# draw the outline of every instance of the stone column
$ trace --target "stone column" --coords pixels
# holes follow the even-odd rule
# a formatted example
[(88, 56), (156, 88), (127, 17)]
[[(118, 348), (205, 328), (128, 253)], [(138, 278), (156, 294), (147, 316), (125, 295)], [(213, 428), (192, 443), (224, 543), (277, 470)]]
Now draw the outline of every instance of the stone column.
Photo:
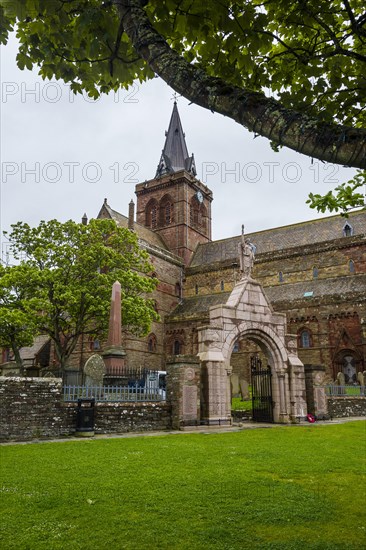
[(203, 361), (202, 366), (202, 382), (204, 398), (204, 407), (202, 411), (202, 419), (203, 423), (211, 425), (231, 425), (231, 405), (229, 397), (228, 384), (228, 376), (231, 371), (225, 366), (224, 362), (218, 361)]
[(281, 423), (287, 423), (289, 420), (289, 416), (287, 408), (286, 391), (286, 386), (285, 382), (286, 374), (282, 372), (277, 373), (279, 392), (279, 416), (278, 421)]
[(327, 404), (327, 400), (325, 392), (324, 383), (326, 368), (325, 366), (317, 365), (305, 365), (306, 395), (308, 412), (320, 419), (329, 419)]
[(117, 280), (113, 285), (112, 290), (108, 337), (106, 348), (102, 354), (106, 367), (106, 377), (115, 377), (123, 374), (126, 354), (122, 347), (122, 340), (121, 327), (122, 323), (121, 302), (121, 286)]
[(166, 363), (167, 375), (167, 402), (171, 405), (172, 425), (173, 429), (181, 429), (185, 426), (199, 425), (201, 420), (200, 411), (201, 400), (200, 389), (200, 363), (197, 356), (179, 356), (175, 357), (171, 356)]
[(291, 408), (290, 417), (292, 422), (298, 422), (306, 420), (307, 410), (304, 367), (305, 366), (296, 364), (290, 364), (290, 396)]

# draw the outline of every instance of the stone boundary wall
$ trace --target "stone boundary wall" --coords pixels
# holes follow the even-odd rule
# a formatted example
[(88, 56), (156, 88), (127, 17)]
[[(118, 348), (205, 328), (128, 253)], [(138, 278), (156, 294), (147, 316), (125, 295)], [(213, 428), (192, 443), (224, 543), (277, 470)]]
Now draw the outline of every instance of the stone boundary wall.
[(243, 421), (252, 421), (252, 410), (244, 411), (246, 410), (232, 410), (231, 413), (233, 422), (235, 423)]
[(353, 417), (360, 416), (366, 416), (366, 397), (360, 397), (356, 396), (354, 397), (327, 397), (328, 415), (331, 418)]
[[(76, 429), (76, 419), (77, 403), (67, 403), (63, 402), (61, 379), (51, 378), (42, 378), (0, 377), (0, 441), (15, 440), (20, 441), (24, 440), (58, 438), (73, 435)], [(144, 402), (140, 403), (95, 403), (95, 433), (100, 434), (125, 433), (131, 431), (141, 431), (164, 430), (171, 428), (171, 416), (170, 407), (164, 402)]]

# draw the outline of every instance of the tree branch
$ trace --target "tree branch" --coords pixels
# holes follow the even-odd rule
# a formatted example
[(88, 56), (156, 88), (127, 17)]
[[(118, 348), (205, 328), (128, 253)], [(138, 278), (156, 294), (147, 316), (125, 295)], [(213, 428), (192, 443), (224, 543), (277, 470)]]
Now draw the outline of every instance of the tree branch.
[[(209, 76), (200, 68), (188, 62), (170, 47), (166, 41), (152, 26), (142, 6), (144, 0), (113, 0), (124, 23), (124, 28), (137, 52), (162, 79), (177, 92), (196, 104), (229, 117), (249, 130), (254, 131), (278, 144), (323, 161), (362, 168), (366, 168), (366, 129), (355, 128), (323, 122), (316, 118), (284, 107), (281, 103), (260, 93), (232, 85), (219, 78)], [(255, 128), (260, 120), (260, 129)]]

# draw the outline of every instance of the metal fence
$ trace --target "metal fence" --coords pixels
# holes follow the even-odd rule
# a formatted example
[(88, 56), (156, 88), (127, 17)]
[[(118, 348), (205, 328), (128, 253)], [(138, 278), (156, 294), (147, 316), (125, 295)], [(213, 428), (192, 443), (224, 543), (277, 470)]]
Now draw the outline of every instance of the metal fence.
[(134, 385), (122, 386), (115, 385), (101, 386), (69, 385), (64, 385), (63, 389), (64, 401), (67, 402), (75, 402), (79, 399), (87, 399), (94, 398), (96, 402), (131, 402), (162, 401), (166, 399), (166, 393), (165, 389), (147, 386), (143, 387), (139, 386), (139, 383)]
[(326, 396), (337, 397), (343, 397), (366, 396), (366, 386), (352, 385), (345, 386), (333, 385), (329, 385), (325, 386)]

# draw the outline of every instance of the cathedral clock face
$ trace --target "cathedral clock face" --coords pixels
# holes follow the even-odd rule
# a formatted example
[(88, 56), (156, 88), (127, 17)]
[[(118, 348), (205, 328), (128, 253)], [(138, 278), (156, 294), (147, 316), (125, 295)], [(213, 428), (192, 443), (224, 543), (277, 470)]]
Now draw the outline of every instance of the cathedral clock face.
[(203, 201), (203, 195), (201, 191), (198, 191), (196, 194), (197, 201), (198, 200), (201, 204)]

